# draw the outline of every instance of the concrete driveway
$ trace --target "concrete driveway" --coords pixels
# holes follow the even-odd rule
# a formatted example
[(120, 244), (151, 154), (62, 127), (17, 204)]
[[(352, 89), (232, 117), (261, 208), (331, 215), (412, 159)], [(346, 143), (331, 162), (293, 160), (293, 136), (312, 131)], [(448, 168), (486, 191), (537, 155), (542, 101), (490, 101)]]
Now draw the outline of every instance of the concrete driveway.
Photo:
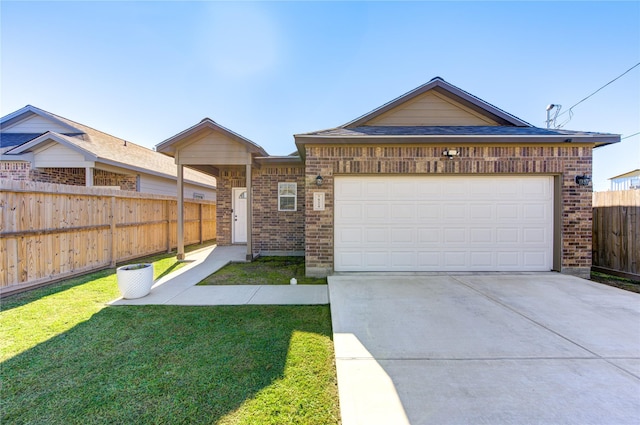
[(460, 274), (387, 276), (378, 274), (348, 274), (329, 277), (329, 288), (343, 425), (457, 424), (640, 424), (640, 295), (573, 277), (550, 272), (513, 274)]

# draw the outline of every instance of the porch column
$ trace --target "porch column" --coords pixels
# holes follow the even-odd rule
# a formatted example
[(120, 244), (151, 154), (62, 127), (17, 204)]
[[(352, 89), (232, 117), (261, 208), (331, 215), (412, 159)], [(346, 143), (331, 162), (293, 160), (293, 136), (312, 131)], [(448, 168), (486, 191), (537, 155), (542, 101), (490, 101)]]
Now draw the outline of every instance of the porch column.
[(252, 261), (253, 257), (252, 248), (252, 192), (251, 181), (252, 183), (251, 174), (251, 163), (246, 164), (246, 179), (247, 201), (247, 242), (246, 261)]
[(94, 175), (93, 168), (91, 167), (86, 167), (85, 170), (85, 185), (86, 187), (90, 187), (94, 186)]
[(177, 199), (177, 260), (184, 260), (185, 256), (184, 251), (184, 199), (183, 176), (183, 165), (178, 163), (177, 168), (177, 191), (178, 189)]

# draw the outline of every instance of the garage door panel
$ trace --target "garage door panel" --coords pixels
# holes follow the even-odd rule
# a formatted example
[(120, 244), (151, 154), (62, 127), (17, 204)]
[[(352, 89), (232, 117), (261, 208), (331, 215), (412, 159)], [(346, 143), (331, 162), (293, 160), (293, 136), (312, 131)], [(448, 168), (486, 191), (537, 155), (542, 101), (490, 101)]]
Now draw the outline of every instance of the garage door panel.
[(363, 229), (359, 227), (357, 228), (352, 228), (344, 227), (339, 230), (336, 234), (336, 242), (342, 245), (361, 245), (363, 241), (362, 237), (362, 233)]
[(417, 217), (420, 221), (427, 220), (439, 220), (442, 216), (440, 207), (436, 205), (419, 202), (417, 205)]
[(470, 213), (469, 215), (471, 219), (476, 220), (490, 220), (492, 221), (496, 219), (495, 214), (495, 206), (491, 204), (478, 204), (470, 206)]
[(364, 229), (365, 236), (364, 241), (370, 244), (386, 244), (390, 242), (388, 236), (389, 230), (385, 228), (371, 227)]
[(497, 228), (496, 231), (496, 242), (499, 244), (506, 244), (517, 243), (520, 241), (520, 237), (521, 231), (517, 228)]
[(445, 245), (452, 244), (462, 244), (467, 242), (467, 229), (454, 227), (452, 228), (445, 228), (443, 235), (444, 235), (443, 242)]
[(433, 250), (435, 251), (421, 251), (417, 252), (417, 262), (418, 270), (431, 271), (437, 270), (437, 269), (442, 263), (442, 252)]
[(442, 215), (444, 217), (448, 220), (467, 220), (467, 205), (462, 203), (452, 203), (450, 204), (441, 206), (443, 212)]
[(345, 222), (352, 221), (356, 221), (360, 222), (362, 219), (363, 205), (359, 203), (347, 202), (343, 202), (336, 210), (336, 219)]
[(470, 251), (470, 265), (474, 268), (479, 270), (487, 268), (492, 269), (495, 265), (495, 254), (491, 252), (479, 251), (480, 252)]
[(498, 203), (496, 206), (496, 219), (502, 222), (506, 220), (519, 220), (519, 205), (515, 204), (507, 203)]
[(390, 206), (385, 204), (375, 203), (364, 203), (363, 206), (364, 213), (364, 217), (368, 220), (390, 220)]
[(553, 236), (553, 178), (548, 176), (376, 176), (368, 177), (335, 176), (335, 270), (340, 271), (471, 271), (475, 270), (498, 271), (539, 271), (551, 269)]
[(391, 234), (391, 240), (392, 244), (397, 245), (411, 245), (413, 246), (416, 242), (416, 236), (415, 229), (411, 228), (394, 228)]
[(469, 242), (472, 244), (480, 244), (493, 243), (495, 242), (494, 235), (495, 231), (491, 228), (470, 228), (469, 231)]
[(441, 234), (441, 229), (437, 228), (418, 228), (418, 244), (424, 245), (425, 244), (435, 244), (440, 243), (442, 239)]

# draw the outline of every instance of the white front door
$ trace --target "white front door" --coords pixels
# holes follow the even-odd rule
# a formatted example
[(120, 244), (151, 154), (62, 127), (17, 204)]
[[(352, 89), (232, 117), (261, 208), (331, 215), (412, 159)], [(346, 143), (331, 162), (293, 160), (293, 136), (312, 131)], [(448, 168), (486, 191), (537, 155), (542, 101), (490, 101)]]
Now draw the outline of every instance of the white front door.
[(232, 191), (233, 198), (232, 207), (232, 243), (247, 243), (247, 192), (246, 188), (233, 188)]

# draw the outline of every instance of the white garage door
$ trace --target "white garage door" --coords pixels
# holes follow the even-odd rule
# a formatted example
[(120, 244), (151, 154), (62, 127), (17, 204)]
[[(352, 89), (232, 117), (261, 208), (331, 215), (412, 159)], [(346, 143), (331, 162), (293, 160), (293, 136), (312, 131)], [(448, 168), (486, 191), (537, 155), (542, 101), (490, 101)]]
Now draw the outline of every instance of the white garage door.
[(335, 176), (335, 271), (547, 271), (552, 268), (553, 232), (553, 178), (549, 176), (358, 176)]

